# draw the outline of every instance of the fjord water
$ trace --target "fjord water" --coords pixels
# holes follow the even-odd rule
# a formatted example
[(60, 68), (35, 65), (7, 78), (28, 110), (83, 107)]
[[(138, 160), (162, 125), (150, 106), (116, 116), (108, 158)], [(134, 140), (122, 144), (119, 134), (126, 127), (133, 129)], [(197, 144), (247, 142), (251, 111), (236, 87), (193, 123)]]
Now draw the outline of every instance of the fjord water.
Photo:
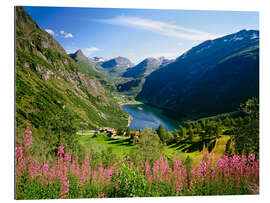
[(139, 130), (144, 128), (149, 127), (155, 130), (157, 129), (160, 124), (164, 127), (164, 129), (168, 128), (169, 130), (173, 130), (177, 128), (178, 128), (179, 123), (176, 121), (162, 114), (162, 110), (159, 109), (145, 104), (131, 104), (133, 105), (128, 104), (130, 105), (125, 105), (122, 107), (127, 113), (133, 117), (133, 118), (129, 127), (132, 129)]

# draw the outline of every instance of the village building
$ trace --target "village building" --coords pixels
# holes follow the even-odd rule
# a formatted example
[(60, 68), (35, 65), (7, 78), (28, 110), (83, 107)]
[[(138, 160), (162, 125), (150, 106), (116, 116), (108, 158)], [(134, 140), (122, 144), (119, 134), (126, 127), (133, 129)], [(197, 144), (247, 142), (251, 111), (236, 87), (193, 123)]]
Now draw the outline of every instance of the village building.
[(138, 137), (140, 135), (140, 131), (131, 131), (130, 134)]
[(106, 132), (110, 135), (113, 135), (115, 133), (115, 129), (114, 128), (106, 127), (101, 127), (99, 130), (100, 133), (105, 132)]

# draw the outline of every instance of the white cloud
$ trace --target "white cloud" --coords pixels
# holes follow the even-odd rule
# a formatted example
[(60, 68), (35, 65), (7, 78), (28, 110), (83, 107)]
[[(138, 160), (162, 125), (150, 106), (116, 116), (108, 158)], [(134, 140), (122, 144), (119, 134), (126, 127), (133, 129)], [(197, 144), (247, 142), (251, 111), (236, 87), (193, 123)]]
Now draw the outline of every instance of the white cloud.
[(67, 33), (64, 37), (65, 38), (73, 38), (73, 35), (71, 33)]
[(82, 52), (86, 54), (84, 55), (90, 56), (93, 52), (100, 51), (100, 49), (96, 47), (91, 47), (87, 48), (83, 48), (80, 50), (84, 51)]
[(61, 30), (60, 33), (64, 38), (73, 38), (73, 35), (70, 33), (66, 33), (65, 31)]
[(55, 34), (53, 30), (49, 29), (45, 29), (46, 32), (52, 35), (54, 35)]
[(124, 16), (117, 16), (117, 17), (110, 19), (98, 19), (94, 21), (98, 22), (105, 23), (109, 24), (125, 26), (129, 27), (133, 27), (139, 29), (147, 30), (155, 33), (167, 36), (173, 37), (190, 40), (204, 40), (213, 39), (218, 37), (220, 36), (216, 35), (198, 30), (184, 27), (178, 25), (170, 24), (160, 21), (156, 21), (148, 19), (138, 17)]
[(68, 54), (69, 53), (73, 53), (80, 49), (82, 50), (82, 51), (85, 55), (85, 56), (89, 57), (91, 56), (93, 52), (99, 51), (102, 49), (92, 46), (94, 47), (80, 48), (82, 47), (72, 46), (66, 46), (64, 47)]

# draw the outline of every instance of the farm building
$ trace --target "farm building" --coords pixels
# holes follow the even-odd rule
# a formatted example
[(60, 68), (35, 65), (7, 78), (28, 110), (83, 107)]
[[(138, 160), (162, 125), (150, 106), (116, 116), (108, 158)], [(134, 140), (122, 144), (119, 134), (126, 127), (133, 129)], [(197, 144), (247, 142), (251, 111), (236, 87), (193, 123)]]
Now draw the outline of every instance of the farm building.
[(99, 132), (106, 132), (110, 134), (111, 135), (113, 135), (115, 133), (115, 129), (114, 128), (106, 127), (101, 127), (99, 130)]
[(130, 134), (135, 136), (139, 136), (140, 135), (140, 131), (131, 131)]

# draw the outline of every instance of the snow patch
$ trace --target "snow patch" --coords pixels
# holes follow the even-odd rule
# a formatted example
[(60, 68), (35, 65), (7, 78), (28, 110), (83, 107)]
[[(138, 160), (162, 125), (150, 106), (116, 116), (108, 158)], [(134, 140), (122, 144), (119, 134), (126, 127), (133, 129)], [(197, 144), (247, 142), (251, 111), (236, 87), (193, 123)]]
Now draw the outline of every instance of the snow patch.
[(256, 39), (260, 37), (256, 34), (254, 33), (253, 33), (250, 39)]
[(229, 40), (230, 41), (237, 41), (245, 39), (243, 38), (245, 37), (240, 37), (236, 35), (234, 37)]
[(199, 53), (211, 47), (209, 44), (207, 47), (204, 47), (199, 50), (196, 51), (196, 53)]

